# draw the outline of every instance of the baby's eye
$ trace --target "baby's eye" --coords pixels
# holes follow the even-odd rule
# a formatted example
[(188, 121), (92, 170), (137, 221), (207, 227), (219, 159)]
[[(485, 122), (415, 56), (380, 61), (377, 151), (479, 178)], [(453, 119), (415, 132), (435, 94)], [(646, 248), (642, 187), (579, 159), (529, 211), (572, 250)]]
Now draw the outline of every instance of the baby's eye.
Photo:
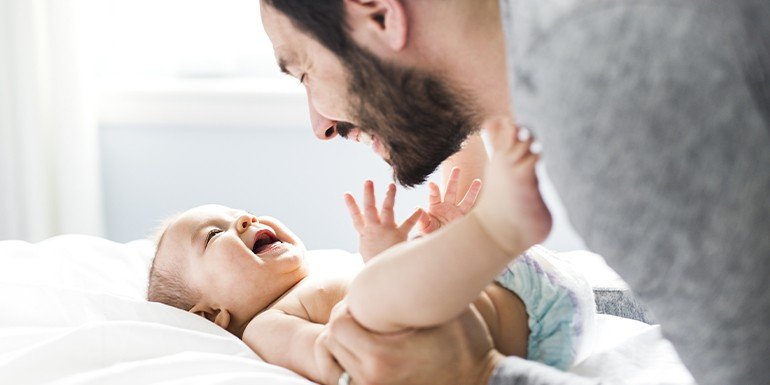
[(208, 245), (211, 239), (217, 234), (222, 232), (222, 230), (220, 229), (213, 229), (209, 231), (206, 240), (206, 245)]
[(299, 79), (301, 84), (304, 84), (306, 79), (306, 77), (307, 75), (303, 73), (300, 77), (300, 79)]

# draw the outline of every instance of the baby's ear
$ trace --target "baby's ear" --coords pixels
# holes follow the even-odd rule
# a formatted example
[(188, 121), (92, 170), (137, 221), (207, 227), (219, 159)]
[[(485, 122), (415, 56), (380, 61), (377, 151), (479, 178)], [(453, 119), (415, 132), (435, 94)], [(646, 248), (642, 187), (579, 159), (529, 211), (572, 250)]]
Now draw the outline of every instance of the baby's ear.
[(230, 324), (231, 319), (230, 314), (226, 309), (220, 309), (222, 310), (218, 310), (214, 319), (214, 323), (226, 330), (228, 330), (228, 328)]
[(207, 305), (201, 304), (197, 304), (188, 311), (195, 314), (196, 314), (205, 318), (208, 320), (213, 322), (224, 329), (228, 330), (227, 329), (230, 324), (231, 318), (229, 311), (225, 309), (214, 309)]

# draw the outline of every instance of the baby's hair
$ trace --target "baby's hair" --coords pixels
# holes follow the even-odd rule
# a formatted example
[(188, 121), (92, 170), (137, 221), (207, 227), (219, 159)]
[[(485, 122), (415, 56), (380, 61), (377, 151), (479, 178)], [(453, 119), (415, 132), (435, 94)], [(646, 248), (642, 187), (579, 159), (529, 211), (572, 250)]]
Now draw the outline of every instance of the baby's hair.
[(164, 221), (154, 233), (152, 238), (155, 243), (155, 253), (149, 273), (147, 299), (152, 302), (157, 302), (172, 306), (186, 311), (190, 310), (194, 305), (198, 296), (196, 291), (183, 279), (181, 273), (183, 266), (174, 258), (165, 258), (169, 260), (164, 263), (158, 263), (160, 251), (169, 226), (178, 218), (178, 214)]

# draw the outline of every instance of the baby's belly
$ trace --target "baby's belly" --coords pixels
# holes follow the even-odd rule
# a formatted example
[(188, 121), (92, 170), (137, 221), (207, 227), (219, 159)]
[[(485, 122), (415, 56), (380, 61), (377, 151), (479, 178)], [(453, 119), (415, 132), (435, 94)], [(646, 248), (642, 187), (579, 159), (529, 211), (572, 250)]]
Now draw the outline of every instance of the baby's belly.
[(517, 295), (497, 284), (490, 284), (479, 296), (473, 305), (482, 316), (489, 328), (496, 350), (505, 355), (512, 355), (527, 358), (527, 345), (529, 336), (528, 319), (525, 305)]

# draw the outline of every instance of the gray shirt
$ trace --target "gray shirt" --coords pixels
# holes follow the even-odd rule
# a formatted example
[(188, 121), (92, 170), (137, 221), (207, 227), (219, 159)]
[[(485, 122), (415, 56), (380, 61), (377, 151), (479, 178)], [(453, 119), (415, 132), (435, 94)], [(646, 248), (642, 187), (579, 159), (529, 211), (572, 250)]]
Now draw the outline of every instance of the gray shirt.
[[(518, 123), (530, 126), (542, 142), (547, 169), (569, 213), (570, 220), (592, 250), (602, 254), (652, 312), (699, 384), (766, 384), (770, 382), (770, 220), (770, 0), (500, 0), (506, 37), (513, 109)], [(549, 384), (578, 383), (576, 378), (527, 361), (508, 359), (498, 370), (490, 384)]]

